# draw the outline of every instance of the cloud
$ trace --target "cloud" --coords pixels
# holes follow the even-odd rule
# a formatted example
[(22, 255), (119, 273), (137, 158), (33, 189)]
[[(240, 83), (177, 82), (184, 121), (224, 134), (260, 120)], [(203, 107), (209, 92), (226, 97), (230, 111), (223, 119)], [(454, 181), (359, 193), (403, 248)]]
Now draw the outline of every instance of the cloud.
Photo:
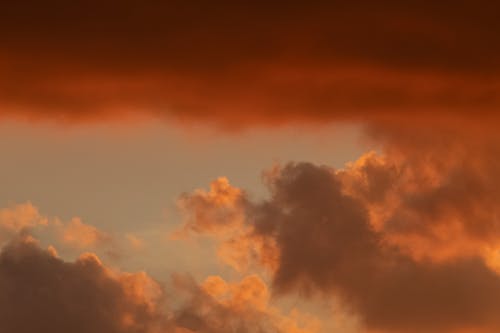
[(84, 254), (74, 262), (66, 262), (54, 256), (52, 251), (44, 251), (32, 240), (21, 238), (14, 240), (4, 247), (0, 255), (0, 285), (3, 292), (0, 301), (0, 330), (7, 332), (32, 332), (38, 330), (46, 332), (97, 332), (136, 333), (155, 332), (162, 325), (161, 305), (161, 287), (145, 274), (136, 274), (116, 273), (105, 267), (94, 254)]
[(245, 207), (249, 203), (244, 191), (231, 185), (226, 177), (221, 177), (211, 182), (209, 191), (197, 189), (190, 193), (184, 193), (177, 199), (177, 205), (184, 219), (182, 225), (172, 233), (174, 239), (184, 239), (194, 236), (209, 236), (220, 240), (217, 253), (220, 260), (243, 273), (256, 268), (256, 263), (271, 268), (276, 265), (276, 251), (273, 243), (252, 235), (251, 230), (246, 223)]
[(292, 309), (289, 314), (284, 314), (277, 308), (270, 305), (270, 293), (264, 281), (258, 275), (248, 275), (238, 282), (230, 283), (218, 276), (209, 276), (204, 282), (199, 285), (189, 277), (178, 275), (173, 278), (178, 291), (189, 294), (188, 300), (183, 307), (177, 310), (174, 319), (176, 324), (189, 332), (218, 333), (230, 333), (234, 332), (243, 333), (271, 332), (288, 333), (314, 333), (319, 332), (320, 326), (319, 320), (309, 315), (301, 313), (296, 309)]
[[(500, 162), (498, 156), (499, 141), (495, 134), (488, 131), (468, 131), (460, 128), (446, 131), (438, 127), (424, 130), (404, 126), (399, 129), (395, 127), (385, 127), (376, 129), (372, 135), (385, 146), (385, 158), (367, 158), (365, 163), (370, 169), (359, 164), (351, 167), (340, 175), (344, 180), (351, 194), (360, 197), (369, 208), (372, 220), (376, 227), (383, 230), (387, 239), (405, 249), (416, 259), (444, 260), (459, 256), (471, 256), (478, 255), (492, 259), (500, 247), (500, 231), (497, 217), (500, 206), (499, 179), (496, 172)], [(353, 180), (360, 176), (365, 179), (365, 183), (374, 188), (378, 194), (370, 198), (363, 194), (361, 188), (353, 189)], [(359, 176), (353, 178), (353, 173)]]
[(28, 202), (27, 203), (12, 205), (9, 207), (0, 209), (0, 243), (9, 240), (12, 236), (25, 230), (29, 230), (38, 226), (48, 226), (49, 220), (40, 213), (37, 208)]
[[(496, 314), (500, 309), (500, 279), (497, 256), (499, 235), (495, 218), (499, 205), (495, 175), (496, 155), (486, 154), (493, 145), (477, 144), (478, 150), (467, 149), (457, 152), (465, 146), (444, 140), (442, 152), (439, 145), (427, 145), (417, 140), (412, 150), (406, 140), (413, 137), (411, 132), (389, 142), (384, 156), (369, 153), (341, 170), (305, 163), (292, 163), (274, 169), (265, 176), (271, 198), (261, 201), (245, 199), (240, 213), (246, 217), (242, 228), (230, 235), (228, 239), (253, 239), (255, 244), (272, 244), (274, 265), (267, 267), (273, 278), (272, 291), (279, 295), (297, 294), (309, 297), (321, 295), (340, 299), (345, 311), (358, 315), (367, 330), (381, 332), (459, 332), (463, 331), (494, 332), (500, 328)], [(253, 258), (255, 264), (261, 265), (266, 253), (243, 246), (241, 252)], [(224, 246), (228, 241), (224, 238), (217, 240)]]
[(182, 230), (179, 230), (173, 235), (178, 237), (187, 236), (192, 232), (213, 233), (220, 233), (222, 229), (231, 229), (242, 223), (244, 216), (241, 215), (241, 208), (243, 204), (243, 192), (239, 189), (230, 185), (228, 179), (224, 177), (221, 177), (211, 182), (209, 191), (201, 190), (195, 190), (194, 193), (186, 193), (177, 200), (177, 207), (186, 215), (186, 220)]
[(270, 305), (270, 294), (267, 286), (258, 275), (250, 275), (237, 282), (228, 282), (217, 276), (209, 276), (202, 284), (187, 275), (174, 274), (171, 283), (162, 285), (144, 272), (131, 273), (109, 268), (93, 253), (83, 253), (74, 262), (66, 261), (58, 255), (55, 247), (50, 246), (44, 251), (36, 239), (26, 232), (12, 237), (2, 248), (0, 254), (0, 288), (2, 292), (0, 299), (0, 331), (25, 333), (40, 330), (45, 332), (146, 333), (232, 333), (236, 332), (261, 333), (317, 333), (320, 325), (318, 319), (294, 309), (287, 314)]
[(30, 202), (18, 204), (12, 204), (8, 207), (4, 208), (0, 208), (0, 245), (19, 235), (33, 235), (40, 238), (45, 242), (55, 245), (66, 253), (70, 252), (77, 256), (80, 251), (98, 251), (104, 254), (109, 258), (116, 260), (120, 260), (127, 249), (133, 249), (137, 250), (143, 246), (141, 239), (131, 234), (126, 234), (121, 237), (106, 232), (92, 225), (84, 223), (79, 217), (73, 217), (68, 221), (64, 221), (57, 217), (50, 217), (40, 213), (39, 209)]
[(346, 305), (361, 315), (367, 327), (396, 332), (421, 331), (434, 332), (453, 331), (459, 328), (490, 329), (498, 328), (499, 323), (494, 314), (500, 306), (496, 299), (500, 290), (500, 276), (488, 268), (484, 261), (477, 257), (457, 257), (450, 261), (441, 262), (417, 261), (403, 253), (399, 247), (384, 243), (385, 232), (376, 232), (370, 221), (367, 207), (356, 197), (343, 192), (342, 184), (334, 170), (309, 164), (291, 164), (284, 167), (278, 176), (272, 180), (272, 199), (262, 205), (257, 205), (255, 215), (256, 233), (276, 239), (280, 253), (279, 267), (274, 276), (274, 285), (277, 291), (283, 293), (294, 292), (298, 289), (317, 290), (338, 295), (345, 301)]
[(500, 27), (495, 16), (499, 6), (490, 1), (423, 4), (414, 0), (403, 5), (392, 1), (344, 3), (321, 2), (311, 3), (288, 2), (286, 6), (259, 2), (245, 3), (201, 1), (195, 5), (179, 1), (157, 4), (74, 1), (68, 4), (57, 0), (42, 5), (32, 1), (26, 6), (6, 2), (0, 6), (0, 36), (3, 42), (0, 51), (0, 116), (64, 122), (101, 121), (106, 118), (121, 122), (127, 116), (152, 117), (213, 123), (230, 128), (264, 124), (311, 121), (319, 123), (336, 119), (363, 120), (384, 117), (436, 117), (440, 115), (473, 117), (479, 113), (493, 117), (499, 104), (499, 50), (496, 41)]
[(48, 220), (40, 214), (37, 208), (30, 203), (29, 202), (21, 204), (13, 205), (7, 208), (2, 208), (0, 211), (0, 224), (3, 228), (14, 232), (18, 232), (25, 228), (33, 227), (39, 225), (48, 225)]
[(64, 226), (62, 232), (61, 237), (63, 242), (68, 245), (75, 246), (81, 248), (87, 248), (94, 247), (101, 244), (111, 241), (111, 237), (93, 226), (85, 224), (78, 218), (74, 218)]

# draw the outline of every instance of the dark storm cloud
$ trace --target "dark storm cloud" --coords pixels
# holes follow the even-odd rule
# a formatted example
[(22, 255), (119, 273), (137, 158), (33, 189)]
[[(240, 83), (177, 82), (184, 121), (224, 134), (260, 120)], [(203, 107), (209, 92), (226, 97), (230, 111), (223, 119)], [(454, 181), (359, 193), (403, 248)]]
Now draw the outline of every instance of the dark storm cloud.
[(62, 121), (92, 120), (138, 112), (144, 116), (159, 115), (237, 126), (252, 123), (281, 123), (291, 121), (347, 118), (366, 119), (375, 114), (404, 115), (433, 111), (469, 114), (472, 107), (481, 112), (492, 113), (498, 106), (500, 55), (497, 39), (500, 28), (496, 15), (498, 5), (490, 1), (466, 1), (433, 3), (382, 1), (344, 2), (340, 1), (290, 2), (171, 1), (161, 2), (103, 1), (31, 1), (18, 3), (10, 1), (0, 4), (0, 93), (1, 113), (9, 116)]

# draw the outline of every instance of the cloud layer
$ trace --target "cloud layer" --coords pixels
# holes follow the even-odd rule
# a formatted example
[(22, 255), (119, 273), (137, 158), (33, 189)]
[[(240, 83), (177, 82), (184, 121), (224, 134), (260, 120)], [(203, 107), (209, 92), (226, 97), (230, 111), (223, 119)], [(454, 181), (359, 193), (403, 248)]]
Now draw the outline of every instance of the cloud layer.
[(289, 2), (285, 5), (258, 1), (245, 3), (201, 1), (191, 5), (182, 1), (148, 4), (126, 1), (74, 1), (70, 3), (54, 0), (42, 5), (36, 1), (20, 4), (9, 2), (0, 5), (0, 77), (0, 116), (68, 122), (93, 121), (108, 118), (123, 120), (127, 115), (163, 117), (214, 123), (231, 128), (246, 126), (252, 123), (268, 124), (345, 119), (361, 120), (384, 117), (413, 117), (447, 115), (471, 117), (479, 112), (493, 117), (499, 104), (499, 49), (496, 42), (500, 27), (495, 14), (500, 9), (492, 1), (423, 3), (412, 1), (401, 4), (394, 1), (343, 3), (321, 1), (313, 3)]

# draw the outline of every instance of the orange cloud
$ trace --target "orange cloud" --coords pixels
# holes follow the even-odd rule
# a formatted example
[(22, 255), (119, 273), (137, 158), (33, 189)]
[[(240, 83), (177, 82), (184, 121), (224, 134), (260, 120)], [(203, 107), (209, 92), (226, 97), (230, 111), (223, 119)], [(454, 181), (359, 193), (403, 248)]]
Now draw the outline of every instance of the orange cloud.
[(189, 277), (175, 276), (175, 283), (178, 289), (187, 292), (190, 297), (191, 301), (177, 313), (176, 321), (177, 325), (187, 329), (191, 332), (240, 332), (244, 333), (259, 332), (302, 333), (319, 333), (320, 323), (318, 319), (306, 314), (300, 313), (297, 309), (293, 309), (289, 314), (284, 314), (278, 309), (270, 305), (270, 295), (267, 285), (258, 275), (248, 275), (238, 282), (230, 283), (218, 276), (211, 276), (198, 286)]
[(259, 237), (254, 237), (252, 228), (245, 223), (247, 211), (246, 206), (247, 201), (244, 191), (231, 185), (227, 178), (222, 177), (211, 182), (209, 191), (197, 189), (190, 193), (185, 193), (178, 198), (177, 204), (184, 218), (182, 226), (172, 234), (177, 237), (187, 237), (193, 235), (202, 235), (216, 237), (219, 241), (217, 256), (224, 262), (240, 272), (247, 272), (251, 268), (255, 268), (257, 264), (272, 269), (276, 267), (277, 258), (277, 252), (272, 240), (265, 240)]
[(367, 155), (355, 164), (337, 173), (343, 181), (347, 193), (360, 198), (368, 208), (372, 225), (379, 231), (383, 231), (385, 240), (405, 250), (417, 260), (450, 260), (457, 257), (471, 256), (482, 256), (491, 260), (492, 256), (500, 247), (500, 230), (496, 221), (500, 203), (499, 181), (495, 171), (499, 164), (497, 154), (499, 139), (487, 132), (481, 134), (464, 130), (456, 130), (452, 133), (435, 128), (431, 131), (424, 132), (406, 127), (402, 129), (390, 128), (378, 129), (375, 138), (383, 141), (386, 151), (384, 156)]
[(255, 2), (249, 4), (201, 2), (195, 5), (179, 1), (153, 4), (123, 3), (118, 7), (111, 2), (102, 4), (74, 1), (69, 4), (40, 5), (35, 2), (26, 7), (8, 3), (1, 5), (0, 88), (0, 116), (63, 122), (101, 121), (105, 119), (120, 121), (127, 117), (162, 117), (216, 124), (231, 129), (257, 124), (278, 124), (290, 122), (320, 122), (342, 119), (362, 121), (382, 117), (412, 118), (459, 117), (475, 119), (478, 113), (494, 117), (499, 104), (499, 49), (496, 42), (500, 27), (494, 14), (500, 8), (490, 1), (455, 3), (451, 12), (447, 3), (424, 4), (417, 2), (401, 4), (390, 1), (378, 2), (376, 7), (367, 1), (345, 4), (327, 2), (309, 3), (288, 3), (284, 7)]
[[(0, 286), (4, 296), (0, 300), (0, 331), (26, 333), (39, 329), (49, 332), (71, 331), (79, 333), (93, 332), (120, 333), (157, 333), (164, 332), (187, 333), (201, 332), (205, 333), (241, 333), (266, 332), (289, 333), (318, 333), (319, 321), (311, 316), (302, 314), (296, 310), (288, 316), (269, 304), (270, 293), (266, 285), (256, 274), (235, 283), (230, 283), (213, 275), (200, 284), (188, 277), (174, 276), (173, 284), (161, 285), (145, 272), (130, 273), (109, 268), (94, 253), (83, 253), (73, 262), (65, 261), (57, 255), (56, 249), (52, 245), (46, 250), (41, 249), (37, 240), (25, 233), (13, 237), (0, 251)], [(69, 226), (80, 230), (83, 224), (74, 220)], [(82, 234), (94, 229), (84, 226)]]
[[(428, 146), (417, 141), (418, 147), (407, 146), (404, 134), (400, 140), (391, 140), (384, 156), (370, 153), (341, 170), (304, 163), (292, 163), (273, 170), (266, 178), (271, 197), (261, 202), (254, 202), (246, 198), (241, 212), (245, 218), (240, 227), (225, 238), (217, 238), (223, 249), (232, 238), (235, 258), (253, 258), (253, 264), (262, 265), (266, 252), (251, 250), (260, 244), (273, 244), (274, 265), (269, 270), (273, 277), (272, 291), (277, 294), (326, 295), (340, 298), (345, 309), (359, 315), (362, 325), (370, 332), (452, 332), (463, 331), (492, 332), (500, 327), (496, 314), (500, 309), (500, 277), (498, 273), (498, 235), (494, 217), (499, 206), (495, 179), (485, 175), (494, 175), (495, 161), (488, 152), (491, 147), (482, 140), (477, 150), (464, 149), (462, 155), (457, 151), (462, 145), (446, 141), (441, 152), (439, 145)], [(215, 228), (218, 222), (215, 218), (211, 223)], [(227, 232), (222, 221), (221, 230)]]
[(4, 208), (0, 209), (0, 226), (5, 229), (12, 232), (18, 232), (25, 228), (34, 227), (40, 225), (48, 225), (48, 219), (42, 216), (39, 212), (37, 208), (28, 202), (28, 203), (13, 205), (8, 208)]
[(82, 248), (86, 248), (94, 246), (102, 242), (109, 241), (110, 237), (104, 233), (93, 226), (85, 224), (78, 218), (73, 218), (70, 222), (63, 227), (62, 236), (62, 241), (67, 244), (78, 247)]
[(185, 214), (186, 218), (185, 223), (182, 228), (176, 232), (174, 236), (182, 237), (187, 236), (190, 232), (213, 233), (220, 233), (222, 228), (230, 230), (236, 226), (241, 225), (243, 218), (241, 211), (243, 195), (241, 190), (230, 185), (227, 178), (222, 177), (213, 181), (210, 185), (210, 189), (208, 192), (204, 190), (197, 190), (191, 194), (184, 194), (177, 200), (177, 204), (180, 210)]
[[(60, 332), (64, 331), (81, 332), (108, 332), (124, 333), (155, 332), (163, 326), (164, 319), (159, 308), (158, 284), (143, 274), (134, 274), (114, 273), (104, 266), (94, 254), (83, 255), (74, 262), (65, 262), (54, 256), (51, 252), (40, 249), (36, 243), (25, 238), (21, 238), (11, 242), (4, 247), (0, 255), (0, 283), (4, 296), (0, 301), (0, 331), (25, 333), (40, 330), (47, 332)], [(153, 288), (156, 292), (147, 292)]]
[[(29, 202), (26, 203), (13, 205), (9, 207), (0, 209), (0, 244), (9, 240), (18, 235), (35, 235), (60, 247), (61, 246), (66, 250), (95, 250), (104, 251), (103, 253), (114, 260), (119, 259), (123, 253), (125, 245), (138, 249), (144, 245), (139, 238), (131, 234), (124, 235), (124, 239), (116, 238), (94, 226), (84, 223), (79, 217), (74, 217), (68, 221), (63, 221), (57, 217), (49, 217), (41, 214), (38, 208)], [(53, 251), (57, 252), (54, 247)]]

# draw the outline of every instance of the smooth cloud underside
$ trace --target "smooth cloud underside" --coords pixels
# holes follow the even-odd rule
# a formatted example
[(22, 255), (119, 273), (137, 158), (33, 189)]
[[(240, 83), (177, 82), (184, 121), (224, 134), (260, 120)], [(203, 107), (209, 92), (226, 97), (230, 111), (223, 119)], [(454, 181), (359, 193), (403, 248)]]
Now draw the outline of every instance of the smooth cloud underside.
[(0, 7), (0, 116), (68, 122), (92, 121), (110, 118), (122, 120), (126, 114), (149, 117), (163, 116), (184, 120), (197, 120), (234, 128), (256, 123), (264, 124), (345, 119), (352, 120), (404, 117), (439, 118), (444, 115), (473, 118), (479, 113), (493, 117), (499, 105), (500, 49), (497, 42), (500, 26), (496, 15), (500, 5), (491, 1), (470, 1), (429, 3), (384, 1), (340, 2), (322, 1), (311, 3), (289, 2), (285, 5), (259, 1), (239, 3), (226, 1), (189, 3), (182, 1), (148, 3), (128, 1), (78, 1), (66, 2), (54, 0), (47, 2), (3, 2)]

